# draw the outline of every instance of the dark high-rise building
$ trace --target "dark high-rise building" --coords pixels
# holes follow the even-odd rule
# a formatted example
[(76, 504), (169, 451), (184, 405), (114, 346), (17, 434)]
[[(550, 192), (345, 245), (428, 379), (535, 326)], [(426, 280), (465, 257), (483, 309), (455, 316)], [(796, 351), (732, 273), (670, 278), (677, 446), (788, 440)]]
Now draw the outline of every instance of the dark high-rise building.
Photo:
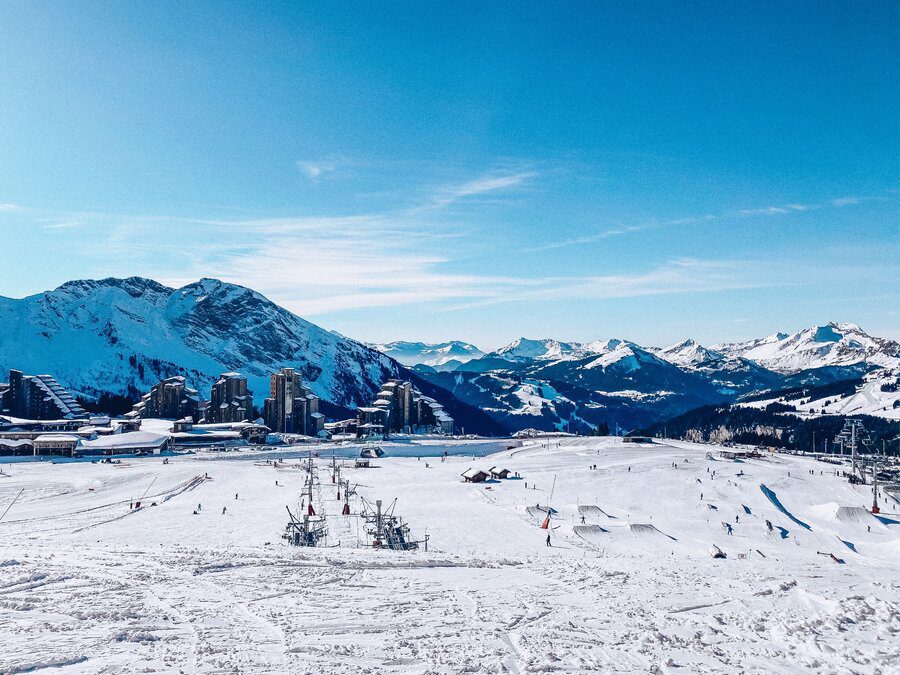
[(324, 428), (324, 419), (318, 411), (318, 399), (307, 387), (303, 386), (300, 375), (292, 368), (284, 368), (270, 376), (270, 397), (264, 401), (264, 417), (266, 425), (275, 433), (292, 433), (304, 435), (315, 436)]
[(209, 423), (225, 423), (245, 421), (250, 421), (253, 413), (253, 399), (252, 392), (248, 390), (247, 379), (238, 373), (230, 372), (221, 375), (219, 380), (213, 384), (209, 403), (206, 408), (205, 421)]
[(204, 407), (200, 399), (197, 390), (187, 387), (185, 378), (181, 376), (175, 376), (166, 379), (151, 388), (150, 392), (144, 395), (139, 403), (134, 406), (133, 410), (138, 413), (141, 418), (153, 418), (180, 419), (189, 417), (198, 422)]
[(454, 431), (454, 421), (434, 399), (424, 396), (407, 381), (393, 379), (384, 383), (371, 406), (359, 408), (358, 435), (375, 435), (393, 433), (415, 433), (420, 432), (452, 435)]
[(88, 414), (69, 392), (50, 375), (27, 375), (17, 370), (10, 370), (8, 387), (4, 397), (10, 416), (38, 420), (87, 418)]

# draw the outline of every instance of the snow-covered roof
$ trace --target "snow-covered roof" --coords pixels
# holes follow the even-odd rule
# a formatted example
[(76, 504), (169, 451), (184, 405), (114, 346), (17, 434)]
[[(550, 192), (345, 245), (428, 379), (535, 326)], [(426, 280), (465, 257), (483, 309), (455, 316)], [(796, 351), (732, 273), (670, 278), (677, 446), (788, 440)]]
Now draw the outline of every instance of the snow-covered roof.
[(142, 449), (154, 449), (165, 445), (168, 439), (167, 436), (146, 431), (136, 431), (106, 436), (90, 441), (83, 441), (82, 446), (87, 449), (92, 449), (96, 450), (129, 448)]
[(481, 469), (470, 468), (461, 474), (463, 477), (470, 478), (474, 477), (479, 474), (487, 475), (489, 473)]
[(34, 442), (73, 442), (77, 443), (81, 439), (78, 436), (66, 434), (44, 434), (37, 436), (34, 440)]
[(8, 439), (0, 438), (0, 446), (12, 447), (33, 446), (33, 441), (26, 439)]

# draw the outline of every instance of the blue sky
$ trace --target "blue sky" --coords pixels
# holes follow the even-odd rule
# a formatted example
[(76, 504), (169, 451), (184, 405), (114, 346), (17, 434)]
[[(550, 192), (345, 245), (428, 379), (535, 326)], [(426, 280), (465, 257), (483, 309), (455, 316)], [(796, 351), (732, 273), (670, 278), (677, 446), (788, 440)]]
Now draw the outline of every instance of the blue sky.
[(696, 3), (123, 3), (5, 2), (0, 12), (0, 294), (19, 298), (74, 278), (143, 275), (176, 285), (209, 275), (250, 286), (316, 323), (363, 340), (463, 338), (490, 349), (520, 336), (585, 340), (616, 336), (659, 345), (691, 336), (708, 343), (751, 337), (833, 320), (857, 322), (871, 333), (900, 337), (900, 239), (900, 5), (894, 2)]

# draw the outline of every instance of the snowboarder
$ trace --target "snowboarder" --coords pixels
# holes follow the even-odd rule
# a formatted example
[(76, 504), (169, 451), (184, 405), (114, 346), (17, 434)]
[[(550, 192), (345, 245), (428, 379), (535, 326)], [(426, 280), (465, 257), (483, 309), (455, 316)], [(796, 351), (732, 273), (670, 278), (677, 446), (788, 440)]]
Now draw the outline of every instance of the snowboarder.
[(198, 510), (198, 512), (202, 510), (202, 504), (198, 503), (197, 512)]
[(735, 522), (738, 523), (739, 523), (739, 515), (740, 514), (736, 515)]
[(238, 500), (238, 493), (235, 493), (235, 500)]
[(769, 531), (773, 531), (773, 527), (771, 521), (767, 520), (766, 521), (766, 525)]
[(226, 513), (227, 507), (223, 506), (222, 513), (223, 516)]
[(585, 517), (583, 514), (581, 517), (581, 523), (584, 524), (585, 524)]
[(551, 537), (550, 533), (548, 533), (546, 539), (546, 545), (547, 547), (551, 547)]

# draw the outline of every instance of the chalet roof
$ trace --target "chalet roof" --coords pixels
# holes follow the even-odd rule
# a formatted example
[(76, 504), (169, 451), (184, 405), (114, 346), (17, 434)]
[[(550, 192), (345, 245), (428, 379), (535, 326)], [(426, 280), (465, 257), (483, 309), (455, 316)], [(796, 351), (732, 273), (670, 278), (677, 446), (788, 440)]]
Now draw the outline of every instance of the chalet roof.
[(44, 434), (37, 436), (34, 440), (34, 442), (74, 442), (76, 443), (81, 440), (79, 436), (65, 434)]
[(90, 441), (83, 441), (82, 446), (86, 449), (98, 450), (107, 449), (120, 449), (124, 448), (145, 449), (154, 449), (164, 446), (168, 440), (168, 436), (145, 431), (136, 431), (106, 436)]
[(478, 469), (470, 468), (461, 474), (464, 477), (468, 478), (472, 478), (480, 474), (487, 476), (488, 472)]

